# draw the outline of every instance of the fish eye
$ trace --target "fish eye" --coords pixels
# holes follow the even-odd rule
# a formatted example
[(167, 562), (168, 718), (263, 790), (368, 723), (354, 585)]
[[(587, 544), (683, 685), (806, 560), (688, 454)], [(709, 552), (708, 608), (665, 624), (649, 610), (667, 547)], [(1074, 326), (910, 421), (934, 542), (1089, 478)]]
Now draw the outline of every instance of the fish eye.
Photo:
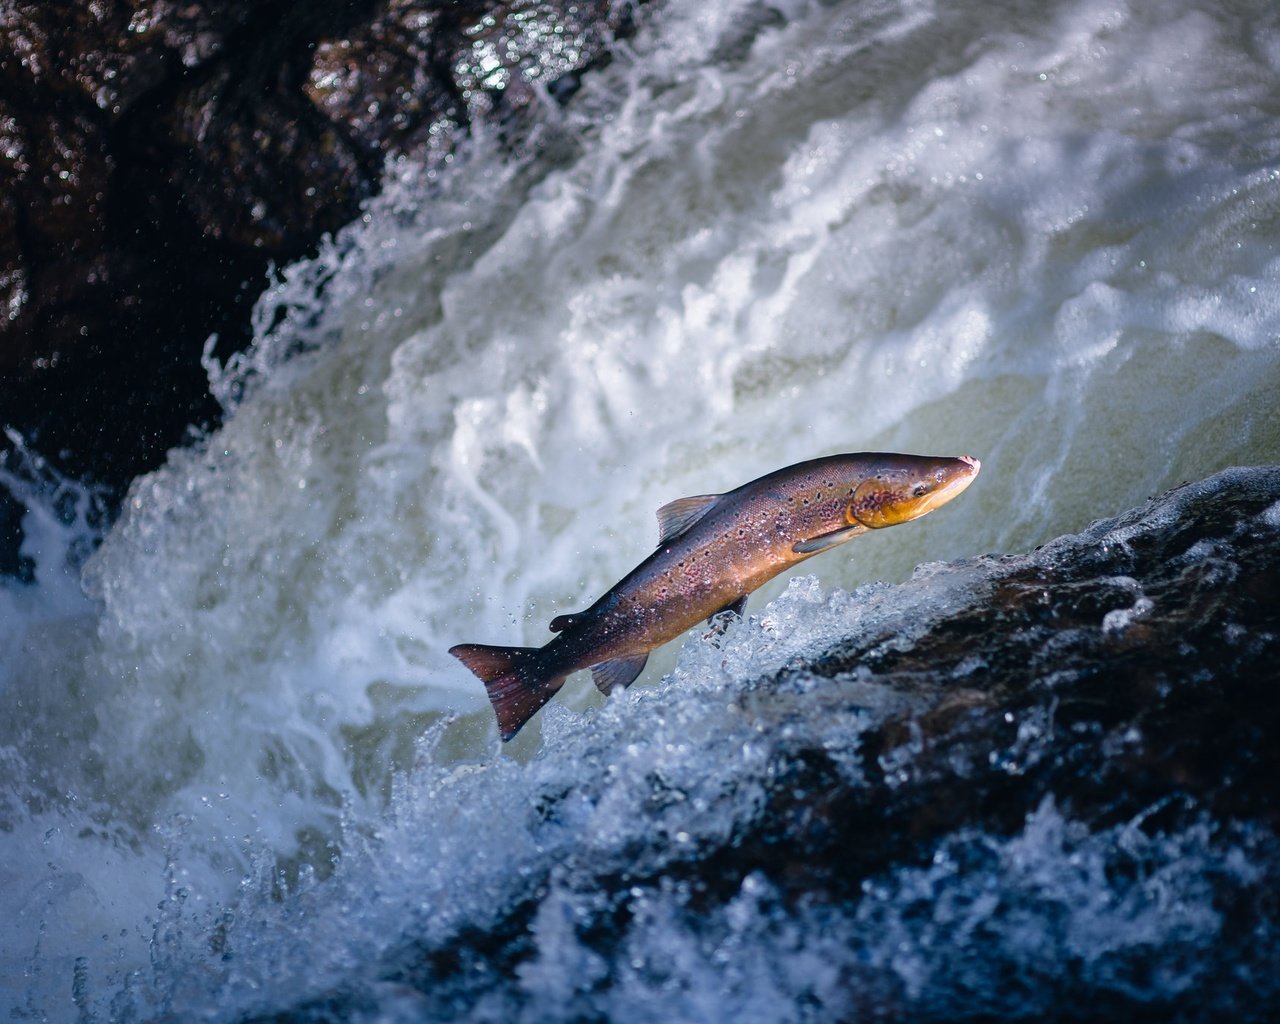
[(912, 489), (912, 497), (922, 497), (929, 493), (930, 488), (928, 484), (924, 482), (917, 482)]

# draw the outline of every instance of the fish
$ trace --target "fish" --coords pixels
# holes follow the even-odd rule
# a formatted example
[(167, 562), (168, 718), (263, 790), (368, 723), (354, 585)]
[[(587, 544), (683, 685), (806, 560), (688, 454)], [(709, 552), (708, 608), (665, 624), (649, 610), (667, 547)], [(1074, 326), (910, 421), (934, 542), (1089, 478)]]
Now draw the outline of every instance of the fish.
[(576, 671), (590, 668), (596, 687), (607, 696), (630, 685), (641, 673), (651, 652), (704, 620), (719, 622), (720, 613), (742, 614), (750, 593), (785, 570), (860, 535), (915, 520), (954, 499), (974, 481), (982, 464), (972, 456), (938, 457), (891, 453), (852, 453), (827, 456), (784, 467), (727, 492), (680, 498), (658, 508), (659, 542), (656, 550), (587, 609), (554, 617), (548, 628), (557, 635), (541, 648), (459, 644), (448, 650), (485, 684), (503, 742), (510, 741)]

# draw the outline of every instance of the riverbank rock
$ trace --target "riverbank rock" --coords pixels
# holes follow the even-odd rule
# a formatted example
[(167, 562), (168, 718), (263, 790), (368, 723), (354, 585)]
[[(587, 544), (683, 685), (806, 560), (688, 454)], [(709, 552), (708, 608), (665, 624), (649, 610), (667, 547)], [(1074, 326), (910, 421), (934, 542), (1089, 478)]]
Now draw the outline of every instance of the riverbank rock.
[[(227, 972), (219, 990), (253, 993), (244, 1020), (313, 1021), (377, 1015), (418, 1019), (777, 1020), (1272, 1020), (1280, 1006), (1280, 825), (1274, 780), (1280, 776), (1280, 467), (1228, 470), (1024, 555), (993, 555), (922, 566), (907, 583), (826, 594), (809, 578), (721, 639), (687, 645), (678, 669), (660, 685), (580, 715), (558, 706), (547, 715), (544, 749), (526, 765), (502, 756), (472, 767), (427, 763), (400, 789), (391, 820), (329, 880), (297, 894), (274, 937), (264, 937), (257, 907), (236, 908), (254, 927), (218, 933)], [(259, 961), (285, 976), (295, 960), (293, 994), (263, 1004)], [(341, 935), (323, 963), (305, 956)]]
[[(361, 201), (378, 189), (385, 161), (404, 155), (424, 163), (445, 159), (463, 135), (482, 121), (518, 139), (521, 120), (538, 117), (535, 96), (567, 99), (585, 68), (607, 59), (612, 40), (630, 31), (630, 5), (602, 2), (411, 2), (407, 0), (229, 5), (204, 2), (105, 0), (70, 6), (19, 0), (0, 9), (0, 422), (68, 474), (101, 482), (114, 501), (133, 476), (154, 466), (192, 424), (204, 428), (219, 415), (199, 359), (207, 337), (217, 332), (223, 358), (248, 340), (248, 315), (271, 263), (292, 262), (354, 217)], [(0, 513), (0, 533), (14, 534), (12, 506)]]

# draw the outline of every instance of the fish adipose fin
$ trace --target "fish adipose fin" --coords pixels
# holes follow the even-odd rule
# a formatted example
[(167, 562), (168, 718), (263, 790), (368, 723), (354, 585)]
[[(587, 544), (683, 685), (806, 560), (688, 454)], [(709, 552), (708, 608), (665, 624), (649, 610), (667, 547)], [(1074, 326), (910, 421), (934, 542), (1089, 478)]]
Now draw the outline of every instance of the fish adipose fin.
[(656, 511), (659, 525), (659, 545), (665, 544), (679, 536), (701, 519), (718, 501), (723, 496), (718, 493), (681, 498), (664, 505)]
[(575, 625), (577, 621), (586, 613), (581, 612), (577, 613), (565, 614), (554, 617), (549, 624), (550, 631), (555, 632), (561, 632)]
[(826, 534), (795, 543), (791, 549), (798, 554), (814, 554), (836, 546), (862, 533), (866, 533), (868, 528), (860, 524), (845, 527)]
[(647, 654), (632, 658), (608, 661), (597, 665), (592, 668), (593, 681), (602, 694), (608, 696), (615, 690), (625, 689), (635, 680), (644, 668), (648, 658)]
[(461, 660), (485, 685), (487, 694), (493, 706), (503, 741), (509, 741), (560, 688), (566, 676), (547, 672), (543, 665), (540, 649), (492, 646), (476, 644), (462, 644), (451, 647), (449, 653)]

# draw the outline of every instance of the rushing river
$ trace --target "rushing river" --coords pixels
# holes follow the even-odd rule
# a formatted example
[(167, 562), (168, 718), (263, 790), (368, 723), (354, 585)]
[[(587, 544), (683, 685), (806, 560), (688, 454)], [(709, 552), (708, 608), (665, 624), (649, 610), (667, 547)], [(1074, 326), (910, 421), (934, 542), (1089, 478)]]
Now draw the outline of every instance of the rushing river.
[[(818, 579), (788, 592), (783, 578), (752, 599), (755, 614), (773, 600), (771, 641), (738, 628), (741, 673), (759, 673), (839, 635), (843, 620), (823, 594), (907, 578), (919, 562), (1028, 548), (1226, 466), (1280, 461), (1280, 13), (1273, 3), (988, 2), (672, 3), (648, 11), (639, 35), (512, 159), (483, 137), (446, 167), (391, 167), (386, 192), (313, 261), (287, 268), (259, 306), (255, 347), (226, 367), (209, 360), (211, 386), (231, 412), (225, 426), (134, 484), (120, 518), (94, 553), (90, 495), (31, 466), (5, 480), (29, 501), (27, 553), (37, 561), (37, 585), (0, 584), (0, 994), (17, 1019), (212, 1018), (278, 1011), (361, 975), (359, 966), (404, 935), (486, 924), (530, 865), (563, 851), (567, 824), (531, 831), (520, 811), (542, 794), (625, 763), (637, 735), (675, 743), (690, 792), (726, 785), (713, 700), (684, 713), (688, 747), (655, 717), (697, 688), (708, 642), (695, 633), (656, 656), (634, 689), (605, 706), (584, 675), (502, 753), (481, 686), (445, 651), (457, 641), (541, 645), (550, 617), (585, 606), (653, 549), (656, 507), (680, 496), (724, 490), (787, 463), (837, 451), (894, 450), (981, 457), (984, 473), (963, 497), (923, 521), (859, 540), (806, 566)], [(767, 885), (749, 878), (732, 906), (727, 962), (695, 957), (658, 893), (631, 937), (635, 963), (666, 956), (685, 987), (614, 988), (593, 1011), (625, 1020), (821, 1017), (825, 943), (844, 941), (817, 919), (808, 944), (769, 914)], [(1088, 864), (1119, 832), (1066, 844), (1072, 826), (1050, 799), (1020, 835), (988, 849), (1060, 883), (1081, 933), (1105, 940), (1152, 925), (1140, 909), (1100, 905)], [(928, 952), (889, 925), (956, 869), (941, 852), (936, 862), (878, 881), (854, 916), (888, 945), (868, 961), (929, 1003)], [(519, 1019), (556, 1020), (574, 983), (598, 969), (566, 923), (573, 898), (553, 892), (537, 915), (539, 956), (519, 978)], [(570, 829), (575, 842), (615, 851), (645, 836), (644, 801), (620, 788)], [(385, 985), (366, 988), (369, 1019), (441, 1018)], [(480, 1002), (475, 1016), (511, 1020), (511, 1005)], [(1188, 836), (1167, 861), (1202, 855)]]

